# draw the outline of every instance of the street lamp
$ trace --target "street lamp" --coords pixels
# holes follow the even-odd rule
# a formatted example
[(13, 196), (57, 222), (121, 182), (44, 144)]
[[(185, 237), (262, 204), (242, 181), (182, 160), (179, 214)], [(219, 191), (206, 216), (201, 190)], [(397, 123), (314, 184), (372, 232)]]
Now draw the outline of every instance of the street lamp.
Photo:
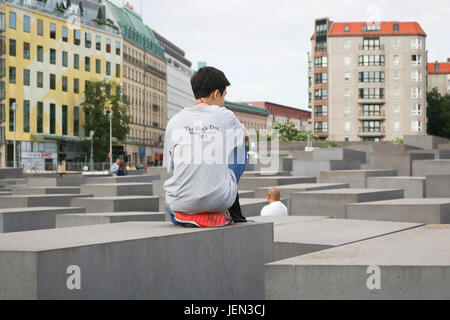
[(11, 109), (13, 112), (14, 123), (13, 124), (14, 137), (13, 148), (13, 167), (16, 168), (17, 168), (16, 159), (16, 116), (17, 104), (14, 102), (12, 105)]
[(90, 168), (91, 168), (90, 170), (91, 172), (94, 171), (94, 159), (93, 155), (94, 151), (93, 146), (93, 142), (95, 133), (94, 131), (90, 131), (91, 146), (90, 163)]
[(110, 126), (110, 171), (112, 168), (113, 157), (112, 148), (112, 119), (113, 115), (111, 111), (109, 114)]

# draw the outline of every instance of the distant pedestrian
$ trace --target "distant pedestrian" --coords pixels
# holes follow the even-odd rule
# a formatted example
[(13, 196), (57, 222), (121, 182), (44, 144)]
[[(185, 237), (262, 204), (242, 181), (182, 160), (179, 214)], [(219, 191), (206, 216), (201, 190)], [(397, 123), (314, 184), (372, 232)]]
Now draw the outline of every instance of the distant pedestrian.
[(271, 188), (267, 193), (267, 198), (270, 204), (264, 207), (261, 212), (261, 216), (288, 216), (288, 210), (286, 206), (280, 201), (281, 199), (280, 190), (277, 188)]
[(124, 161), (120, 161), (122, 162), (120, 163), (119, 168), (117, 172), (117, 176), (125, 176), (126, 174), (126, 168), (125, 163)]
[(114, 175), (112, 176), (117, 176), (118, 171), (120, 166), (121, 160), (122, 159), (117, 159), (115, 163), (113, 164), (111, 168), (111, 173)]

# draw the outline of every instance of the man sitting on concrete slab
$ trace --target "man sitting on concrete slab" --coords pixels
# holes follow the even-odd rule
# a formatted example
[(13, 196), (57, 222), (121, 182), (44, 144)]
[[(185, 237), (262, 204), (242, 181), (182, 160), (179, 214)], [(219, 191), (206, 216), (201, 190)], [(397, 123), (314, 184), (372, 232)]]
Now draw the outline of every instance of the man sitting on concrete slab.
[[(230, 84), (223, 72), (212, 67), (203, 67), (191, 79), (192, 89), (197, 100), (195, 106), (184, 109), (173, 117), (167, 125), (164, 146), (163, 164), (173, 176), (164, 184), (168, 209), (172, 222), (176, 225), (199, 227), (217, 227), (233, 224), (234, 217), (230, 213), (239, 205), (238, 190), (237, 186), (246, 166), (247, 158), (247, 151), (245, 145), (246, 129), (231, 111), (223, 107), (227, 93), (226, 89)], [(243, 222), (247, 221), (242, 217)]]
[(274, 187), (274, 188), (269, 189), (267, 193), (267, 198), (270, 204), (264, 207), (261, 212), (261, 216), (288, 216), (288, 210), (286, 206), (280, 201), (281, 199), (280, 191), (279, 189)]

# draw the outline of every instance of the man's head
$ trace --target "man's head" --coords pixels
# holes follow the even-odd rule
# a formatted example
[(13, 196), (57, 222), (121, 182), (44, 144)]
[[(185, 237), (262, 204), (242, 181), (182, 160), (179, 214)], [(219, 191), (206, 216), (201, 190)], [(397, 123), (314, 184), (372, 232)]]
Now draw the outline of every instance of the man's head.
[(116, 161), (116, 162), (119, 166), (121, 164), (121, 160), (119, 157)]
[(194, 74), (191, 79), (191, 83), (194, 95), (196, 99), (208, 104), (213, 105), (223, 106), (225, 102), (226, 90), (230, 83), (223, 72), (213, 67), (203, 67)]
[(280, 190), (279, 189), (274, 187), (274, 188), (269, 189), (269, 191), (267, 193), (267, 198), (269, 202), (269, 203), (278, 202), (281, 200)]

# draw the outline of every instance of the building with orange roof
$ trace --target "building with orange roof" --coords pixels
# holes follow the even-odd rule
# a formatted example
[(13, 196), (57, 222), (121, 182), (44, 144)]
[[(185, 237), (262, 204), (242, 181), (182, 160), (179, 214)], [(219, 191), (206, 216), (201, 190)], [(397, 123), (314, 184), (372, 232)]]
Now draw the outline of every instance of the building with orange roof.
[(314, 133), (322, 139), (341, 141), (390, 141), (409, 135), (424, 135), (426, 131), (426, 75), (427, 69), (426, 34), (418, 22), (334, 22), (325, 17), (315, 20), (315, 32), (311, 39), (312, 49), (309, 55), (309, 106), (312, 110), (313, 127)]
[(430, 91), (436, 88), (441, 95), (450, 94), (450, 58), (445, 62), (441, 62), (429, 63), (427, 68), (428, 74), (428, 90)]

